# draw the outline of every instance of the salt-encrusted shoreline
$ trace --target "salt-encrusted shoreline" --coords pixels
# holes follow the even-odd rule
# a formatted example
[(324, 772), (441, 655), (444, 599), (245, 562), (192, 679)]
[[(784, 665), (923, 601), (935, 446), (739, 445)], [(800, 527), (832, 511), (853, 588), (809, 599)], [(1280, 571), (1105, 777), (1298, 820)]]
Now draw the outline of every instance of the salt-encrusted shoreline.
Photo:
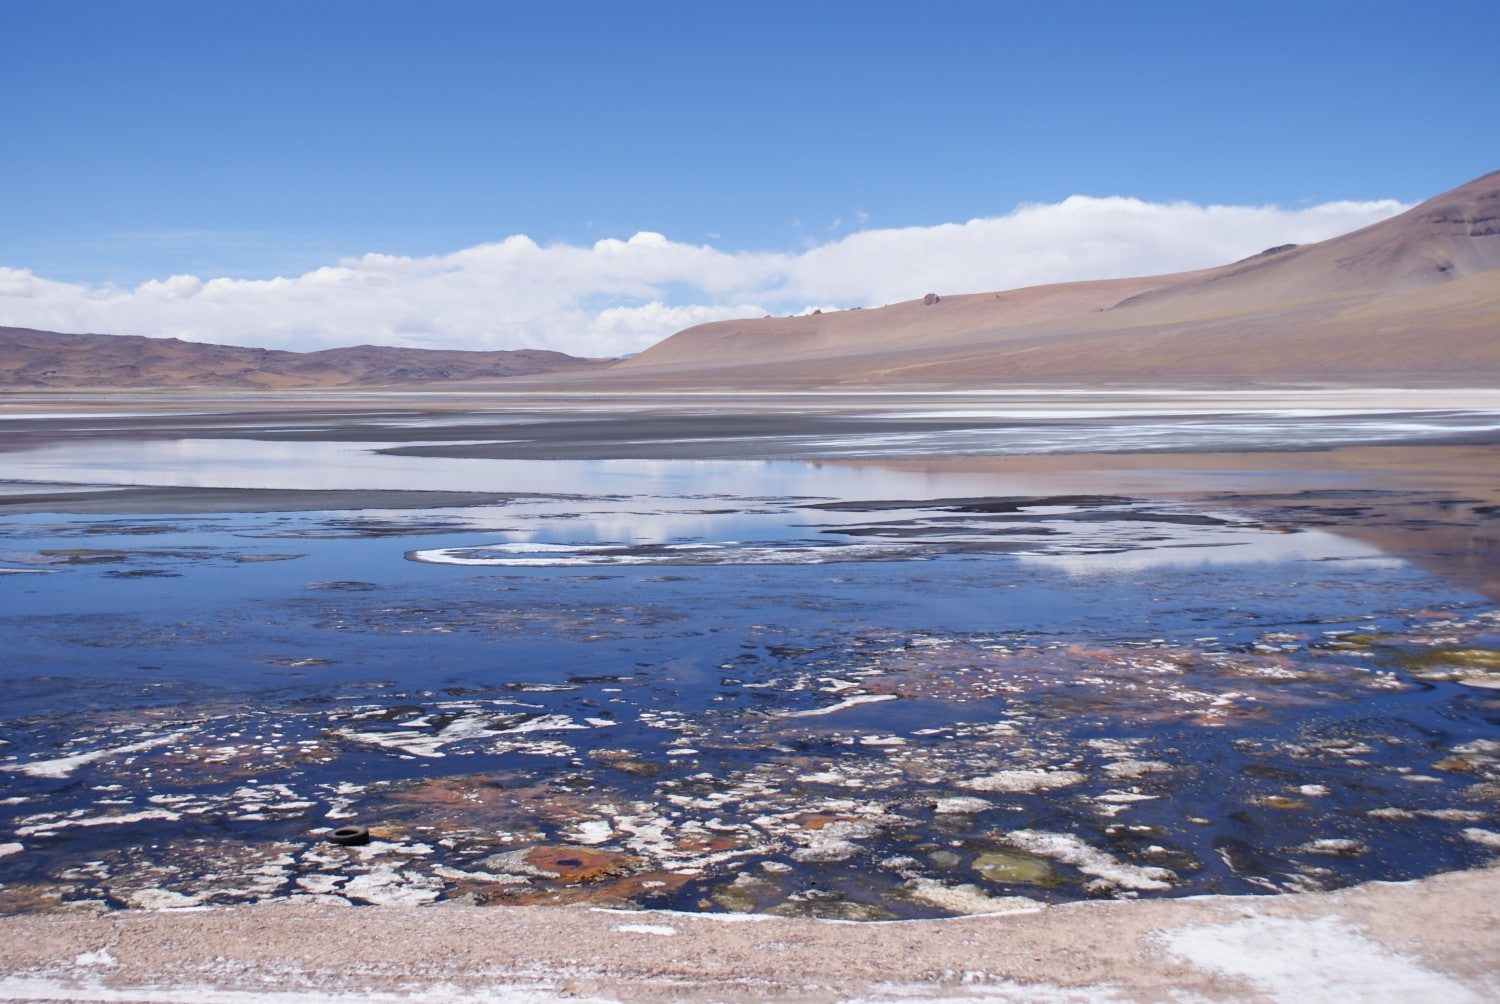
[(1017, 913), (943, 920), (869, 923), (539, 907), (350, 907), (297, 901), (218, 909), (35, 914), (0, 918), (0, 1000), (198, 1001), (429, 1000), (673, 999), (886, 1000), (899, 998), (1076, 1001), (1205, 1000), (1344, 1001), (1483, 1001), (1500, 997), (1500, 867), (1490, 867), (1404, 883), (1374, 883), (1333, 893), (1078, 903)]

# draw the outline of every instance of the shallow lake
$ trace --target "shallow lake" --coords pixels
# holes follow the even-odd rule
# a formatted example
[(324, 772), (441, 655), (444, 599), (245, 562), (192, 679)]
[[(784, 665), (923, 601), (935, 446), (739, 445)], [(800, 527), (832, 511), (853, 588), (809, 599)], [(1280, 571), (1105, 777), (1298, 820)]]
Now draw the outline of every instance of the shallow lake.
[[(1190, 500), (1054, 491), (1033, 478), (912, 472), (814, 459), (530, 459), (412, 454), (410, 448), (533, 445), (524, 419), (419, 419), (376, 418), (335, 435), (317, 421), (148, 430), (79, 430), (0, 455), (6, 495), (114, 484), (247, 489), (495, 493), (466, 505), (300, 512), (10, 513), (0, 523), (0, 909), (187, 905), (328, 895), (356, 902), (579, 902), (871, 919), (995, 911), (1037, 900), (1315, 889), (1471, 866), (1494, 853), (1499, 755), (1500, 617), (1493, 602), (1348, 532), (1336, 500), (1296, 519), (1223, 496)], [(852, 440), (965, 448), (995, 431), (828, 431), (819, 442), (761, 444), (766, 455), (821, 455)], [(1470, 435), (1493, 417), (1457, 413), (1359, 419), (1362, 437)], [(1301, 443), (1347, 441), (1350, 417), (1214, 418), (1219, 443), (1269, 422)], [(1065, 447), (1090, 430), (1071, 420), (1026, 436)], [(330, 827), (368, 825), (372, 842), (347, 848), (325, 840)], [(1092, 441), (1111, 449), (1120, 420), (1107, 419)], [(1489, 519), (1477, 501), (1447, 519)], [(1170, 443), (1200, 434), (1168, 422)]]

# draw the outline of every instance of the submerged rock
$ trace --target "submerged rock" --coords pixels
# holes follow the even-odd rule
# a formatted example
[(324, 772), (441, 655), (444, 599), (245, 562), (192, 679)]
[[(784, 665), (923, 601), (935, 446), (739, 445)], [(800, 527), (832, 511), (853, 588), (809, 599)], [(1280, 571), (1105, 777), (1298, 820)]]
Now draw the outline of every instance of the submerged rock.
[(961, 863), (962, 859), (958, 854), (947, 850), (939, 850), (928, 853), (928, 859), (934, 865), (940, 868), (949, 869), (956, 867)]

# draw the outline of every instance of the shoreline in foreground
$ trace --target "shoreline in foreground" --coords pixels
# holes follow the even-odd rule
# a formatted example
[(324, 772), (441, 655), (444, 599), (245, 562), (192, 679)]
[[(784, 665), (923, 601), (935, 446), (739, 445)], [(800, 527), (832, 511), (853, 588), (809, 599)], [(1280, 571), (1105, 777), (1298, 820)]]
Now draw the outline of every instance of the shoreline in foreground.
[(0, 999), (23, 1000), (290, 1002), (335, 999), (550, 1000), (563, 998), (653, 1000), (773, 999), (818, 1001), (899, 999), (1101, 1001), (1267, 999), (1484, 1001), (1500, 993), (1500, 868), (1489, 867), (1400, 883), (1372, 883), (1333, 892), (1263, 896), (1084, 902), (955, 919), (867, 923), (556, 907), (392, 906), (353, 907), (294, 901), (234, 907), (0, 916)]

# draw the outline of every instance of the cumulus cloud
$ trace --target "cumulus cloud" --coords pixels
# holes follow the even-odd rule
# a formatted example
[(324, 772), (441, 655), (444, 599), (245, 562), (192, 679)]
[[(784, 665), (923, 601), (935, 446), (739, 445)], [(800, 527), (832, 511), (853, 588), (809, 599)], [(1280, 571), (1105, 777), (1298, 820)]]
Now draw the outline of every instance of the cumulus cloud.
[(546, 347), (583, 355), (618, 355), (637, 351), (681, 328), (713, 320), (832, 307), (873, 306), (924, 295), (1006, 289), (1041, 283), (1169, 272), (1221, 264), (1278, 244), (1312, 242), (1367, 225), (1407, 208), (1396, 201), (1334, 202), (1299, 209), (1147, 202), (1130, 198), (1074, 196), (1056, 204), (1024, 205), (1007, 215), (932, 226), (860, 230), (829, 242), (793, 251), (727, 251), (647, 232), (587, 245), (540, 245), (523, 234), (429, 258), (370, 253), (296, 276), (259, 280), (174, 275), (126, 288), (57, 282), (18, 268), (0, 267), (0, 324), (67, 331), (174, 336), (190, 340), (299, 349), (367, 343), (460, 348)]

